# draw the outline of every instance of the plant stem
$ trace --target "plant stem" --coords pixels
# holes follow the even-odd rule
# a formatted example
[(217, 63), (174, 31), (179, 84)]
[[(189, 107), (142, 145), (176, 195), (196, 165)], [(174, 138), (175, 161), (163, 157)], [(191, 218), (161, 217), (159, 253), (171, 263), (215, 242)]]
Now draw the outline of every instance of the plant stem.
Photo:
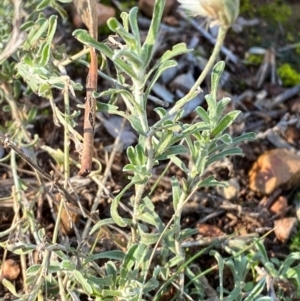
[[(181, 258), (179, 262), (178, 261), (178, 266), (179, 266), (184, 263), (185, 258), (183, 249), (181, 245), (180, 237), (181, 221), (182, 210), (188, 196), (188, 193), (184, 192), (180, 195), (180, 199), (178, 203), (178, 207), (176, 209), (174, 221), (175, 228), (179, 229), (175, 232), (174, 236), (174, 240), (176, 255), (180, 257)], [(184, 271), (181, 271), (179, 275), (179, 279), (178, 284), (180, 288), (180, 296), (184, 295), (183, 294), (184, 288)]]
[[(143, 95), (143, 81), (133, 81), (134, 88), (133, 91), (133, 95), (135, 99), (142, 111), (138, 111), (137, 114), (141, 123), (144, 133), (146, 136), (149, 131), (149, 128), (147, 115), (146, 108)], [(138, 217), (141, 200), (146, 189), (147, 184), (148, 180), (144, 183), (135, 185), (136, 192), (133, 206), (132, 231), (132, 241), (137, 243), (137, 231)], [(145, 148), (147, 156), (147, 161), (146, 166), (147, 172), (152, 173), (154, 153), (152, 143), (152, 137), (146, 137), (146, 143)], [(140, 77), (142, 80), (145, 75), (143, 71)]]
[(159, 127), (167, 120), (179, 110), (188, 102), (189, 102), (192, 96), (196, 91), (199, 87), (213, 66), (216, 59), (220, 51), (226, 36), (227, 30), (228, 32), (228, 27), (224, 27), (220, 26), (217, 37), (215, 46), (211, 55), (205, 67), (197, 80), (190, 90), (187, 95), (186, 95), (175, 104), (173, 108), (171, 108), (169, 112), (153, 126), (151, 130), (149, 131), (148, 136), (153, 136), (157, 128)]
[[(64, 97), (65, 116), (64, 137), (64, 189), (67, 189), (69, 177), (70, 177), (70, 173), (69, 152), (70, 139), (69, 136), (69, 129), (67, 125), (70, 123), (70, 114), (69, 91), (68, 87), (69, 85), (69, 78), (66, 78), (65, 86), (63, 91)], [(52, 241), (54, 245), (57, 241), (57, 240), (62, 212), (65, 205), (65, 197), (61, 196), (60, 203), (57, 215), (57, 219), (54, 228), (53, 235)]]

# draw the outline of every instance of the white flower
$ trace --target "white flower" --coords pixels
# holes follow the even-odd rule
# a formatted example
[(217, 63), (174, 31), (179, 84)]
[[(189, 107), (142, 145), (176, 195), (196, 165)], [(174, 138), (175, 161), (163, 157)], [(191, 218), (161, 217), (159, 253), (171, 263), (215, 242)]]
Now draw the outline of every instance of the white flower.
[(239, 12), (239, 8), (240, 0), (177, 0), (181, 5), (182, 9), (186, 10), (190, 14), (193, 16), (200, 16), (205, 17), (209, 19), (209, 21), (213, 20), (211, 26), (218, 24), (225, 26), (229, 26), (233, 24), (238, 16)]

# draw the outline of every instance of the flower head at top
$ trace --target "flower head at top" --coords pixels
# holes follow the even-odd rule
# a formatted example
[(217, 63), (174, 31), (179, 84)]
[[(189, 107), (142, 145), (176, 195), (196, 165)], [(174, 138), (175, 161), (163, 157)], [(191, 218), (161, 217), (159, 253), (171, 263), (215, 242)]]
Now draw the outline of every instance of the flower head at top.
[(211, 22), (211, 26), (218, 25), (216, 24), (226, 27), (231, 26), (235, 21), (238, 16), (239, 12), (239, 8), (240, 0), (176, 0), (181, 4), (181, 8), (187, 11), (190, 15), (195, 16), (200, 16), (208, 18)]

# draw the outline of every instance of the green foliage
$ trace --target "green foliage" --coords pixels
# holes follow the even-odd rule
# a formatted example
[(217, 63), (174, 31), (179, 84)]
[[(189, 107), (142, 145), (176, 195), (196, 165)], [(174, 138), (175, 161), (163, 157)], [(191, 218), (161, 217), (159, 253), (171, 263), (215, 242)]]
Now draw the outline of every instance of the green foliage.
[(279, 76), (282, 81), (283, 85), (287, 87), (295, 86), (300, 84), (300, 73), (298, 73), (295, 69), (294, 70), (290, 64), (285, 63), (277, 69), (278, 76)]
[[(182, 229), (181, 220), (183, 207), (199, 188), (226, 185), (205, 174), (210, 165), (228, 156), (243, 155), (237, 144), (255, 137), (253, 133), (246, 133), (238, 137), (230, 137), (228, 129), (239, 115), (239, 111), (224, 112), (230, 98), (217, 99), (219, 82), (225, 67), (224, 61), (214, 63), (226, 33), (221, 26), (218, 42), (205, 70), (200, 76), (189, 93), (177, 101), (174, 107), (168, 111), (162, 107), (155, 108), (158, 118), (154, 124), (150, 124), (146, 110), (149, 96), (154, 85), (164, 71), (177, 65), (176, 57), (189, 52), (185, 44), (179, 43), (166, 52), (153, 64), (153, 57), (165, 0), (156, 0), (151, 24), (146, 38), (142, 41), (137, 17), (138, 9), (134, 8), (128, 13), (121, 13), (121, 21), (113, 17), (107, 22), (109, 29), (121, 37), (124, 42), (120, 47), (113, 47), (95, 40), (84, 30), (76, 30), (73, 34), (78, 41), (87, 46), (95, 48), (110, 61), (115, 70), (116, 78), (105, 77), (114, 83), (114, 87), (100, 93), (93, 92), (96, 99), (105, 96), (111, 99), (109, 103), (97, 102), (97, 110), (126, 118), (138, 135), (138, 144), (127, 147), (128, 164), (123, 167), (124, 174), (130, 172), (127, 185), (115, 196), (110, 195), (111, 207), (111, 217), (97, 222), (92, 228), (87, 220), (86, 236), (82, 233), (77, 233), (78, 246), (60, 242), (57, 237), (62, 208), (68, 204), (63, 193), (51, 241), (36, 219), (35, 202), (28, 203), (24, 192), (29, 188), (19, 174), (15, 151), (2, 160), (10, 160), (14, 183), (13, 197), (15, 208), (25, 217), (0, 234), (3, 238), (13, 233), (19, 237), (13, 241), (8, 238), (0, 243), (1, 247), (20, 256), (24, 262), (36, 252), (40, 255), (41, 261), (27, 268), (24, 281), (29, 291), (20, 295), (14, 284), (4, 279), (3, 284), (19, 300), (40, 300), (44, 294), (51, 300), (60, 295), (62, 300), (80, 300), (85, 298), (110, 301), (115, 300), (160, 300), (163, 293), (173, 284), (179, 285), (177, 300), (187, 294), (208, 298), (208, 294), (198, 280), (213, 269), (195, 274), (191, 268), (196, 259), (209, 251), (213, 245), (188, 258), (182, 245), (183, 240), (195, 233), (195, 229)], [(31, 137), (27, 129), (28, 124), (35, 122), (41, 112), (35, 107), (21, 112), (22, 106), (15, 100), (23, 94), (44, 97), (50, 101), (55, 122), (64, 128), (64, 150), (56, 150), (47, 145), (40, 147), (55, 159), (59, 166), (63, 165), (64, 179), (63, 187), (67, 192), (69, 187), (70, 166), (79, 164), (69, 156), (70, 135), (79, 144), (83, 137), (74, 129), (79, 112), (70, 110), (69, 95), (83, 88), (65, 74), (64, 68), (66, 61), (60, 61), (67, 55), (64, 47), (53, 47), (56, 34), (58, 17), (54, 14), (46, 18), (42, 10), (49, 7), (54, 8), (65, 18), (65, 12), (60, 3), (70, 2), (66, 0), (57, 1), (53, 0), (35, 1), (24, 2), (24, 9), (37, 9), (25, 17), (21, 29), (27, 36), (12, 56), (3, 59), (0, 67), (1, 101), (7, 102), (7, 108), (14, 118), (0, 129), (12, 135), (17, 144), (26, 149), (26, 156), (34, 163), (38, 137)], [(283, 262), (269, 260), (262, 243), (258, 241), (248, 247), (244, 245), (238, 252), (227, 246), (226, 251), (232, 257), (224, 258), (214, 250), (209, 254), (218, 261), (220, 299), (226, 296), (227, 300), (269, 300), (261, 296), (266, 284), (266, 276), (256, 283), (247, 281), (247, 277), (252, 272), (255, 280), (255, 265), (264, 265), (267, 275), (278, 278), (291, 279), (299, 290), (299, 268), (295, 263), (300, 257), (293, 253)], [(175, 212), (166, 226), (156, 211), (147, 189), (155, 167), (168, 160), (167, 170), (173, 163), (183, 172), (181, 179), (172, 176), (170, 198)], [(97, 252), (86, 243), (88, 235), (94, 235), (117, 225), (131, 230), (126, 246), (122, 247), (114, 241), (122, 250)], [(199, 93), (199, 86), (214, 64), (211, 75), (211, 92), (206, 96), (207, 110), (200, 107), (194, 109), (198, 119), (192, 124), (183, 122), (182, 117), (185, 105)], [(130, 188), (131, 199), (130, 218), (122, 216), (119, 212), (121, 202)], [(230, 269), (235, 286), (231, 292), (224, 288), (223, 273), (225, 268)], [(64, 112), (57, 108), (53, 100), (53, 89), (63, 92)], [(0, 32), (4, 34), (1, 46), (3, 50), (10, 36), (10, 27), (0, 23)], [(12, 22), (13, 12), (12, 1), (0, 9)], [(96, 173), (90, 177), (99, 187), (103, 187), (102, 178)], [(115, 103), (116, 96), (122, 100), (127, 110), (121, 110)], [(38, 166), (31, 165), (40, 172), (36, 175), (38, 183), (42, 183), (40, 176), (43, 172)], [(35, 197), (39, 201), (46, 187), (41, 187)], [(84, 50), (75, 56), (76, 60), (85, 54)], [(57, 188), (57, 178), (51, 183)], [(95, 198), (101, 198), (101, 189)], [(188, 165), (182, 155), (189, 158)], [(189, 279), (190, 283), (186, 284), (184, 279)], [(69, 63), (75, 61), (73, 56)], [(64, 191), (60, 185), (59, 192)]]
[(248, 64), (258, 65), (262, 64), (264, 58), (263, 55), (251, 54), (246, 58), (245, 63)]
[(262, 4), (260, 1), (242, 0), (240, 10), (242, 14), (247, 14), (253, 17), (260, 17), (269, 22), (276, 23), (278, 22), (283, 23), (287, 22), (292, 13), (292, 9), (289, 5), (284, 3), (280, 0), (276, 0), (271, 2)]

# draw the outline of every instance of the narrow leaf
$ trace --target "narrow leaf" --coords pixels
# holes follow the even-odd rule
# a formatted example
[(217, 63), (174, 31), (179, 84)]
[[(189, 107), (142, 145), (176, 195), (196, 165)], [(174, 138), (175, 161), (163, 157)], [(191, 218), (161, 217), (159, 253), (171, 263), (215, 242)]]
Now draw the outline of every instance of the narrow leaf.
[(236, 118), (240, 113), (240, 111), (231, 111), (223, 117), (216, 127), (212, 130), (212, 136), (215, 137), (217, 136), (225, 130), (233, 123)]

